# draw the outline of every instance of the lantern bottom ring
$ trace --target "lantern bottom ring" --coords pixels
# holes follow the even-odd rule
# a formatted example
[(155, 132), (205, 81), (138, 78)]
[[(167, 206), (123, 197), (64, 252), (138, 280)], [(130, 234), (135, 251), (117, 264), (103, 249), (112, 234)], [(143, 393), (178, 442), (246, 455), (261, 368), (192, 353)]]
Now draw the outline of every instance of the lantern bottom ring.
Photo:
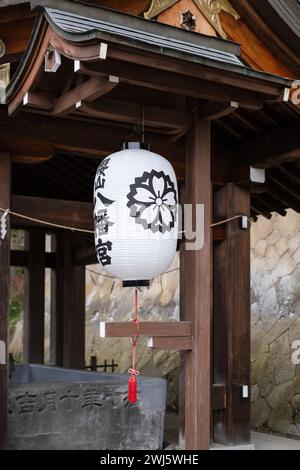
[(123, 281), (123, 287), (149, 287), (150, 283), (150, 281), (148, 280), (129, 280), (127, 281)]

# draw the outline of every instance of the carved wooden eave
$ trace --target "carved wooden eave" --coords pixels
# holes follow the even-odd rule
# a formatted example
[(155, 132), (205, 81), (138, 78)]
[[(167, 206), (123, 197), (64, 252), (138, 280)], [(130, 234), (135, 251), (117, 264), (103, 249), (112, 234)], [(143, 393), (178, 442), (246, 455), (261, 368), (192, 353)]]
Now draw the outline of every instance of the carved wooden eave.
[[(247, 157), (244, 181), (249, 181), (249, 168), (255, 156), (255, 165), (274, 166), (275, 161), (282, 163), (288, 158), (295, 159), (300, 145), (297, 132), (287, 129), (282, 140), (279, 130), (282, 124), (272, 117), (271, 123), (263, 108), (265, 103), (271, 107), (273, 102), (285, 112), (287, 106), (287, 89), (293, 84), (290, 80), (249, 69), (239, 59), (239, 45), (218, 38), (200, 35), (164, 24), (109, 11), (104, 9), (58, 0), (44, 0), (31, 40), (23, 59), (9, 86), (7, 103), (10, 114), (14, 114), (13, 121), (2, 115), (0, 138), (5, 138), (13, 132), (14, 141), (28, 139), (39, 142), (39, 157), (47, 158), (53, 152), (69, 152), (101, 158), (114, 151), (135, 132), (144, 111), (145, 137), (155, 151), (171, 160), (179, 180), (185, 179), (185, 137), (193, 118), (189, 105), (190, 99), (198, 105), (198, 117), (213, 122), (214, 138), (212, 144), (213, 184), (223, 184), (232, 179), (240, 181), (240, 167), (236, 176), (230, 165), (238, 166)], [(256, 147), (257, 136), (276, 129), (276, 149), (272, 144), (274, 138), (266, 135)], [(63, 4), (67, 10), (58, 10), (53, 7)], [(274, 200), (269, 206), (275, 210), (278, 205)], [(259, 195), (255, 195), (256, 202), (259, 207)], [(249, 137), (253, 137), (250, 152)], [(37, 147), (29, 143), (28, 149)], [(293, 209), (298, 206), (290, 202)]]
[(144, 13), (144, 17), (147, 19), (151, 19), (154, 18), (164, 11), (180, 1), (181, 0), (152, 0), (149, 10)]
[[(238, 58), (239, 46), (213, 37), (203, 37), (184, 31), (176, 30), (166, 25), (155, 23), (145, 23), (143, 19), (110, 12), (107, 19), (107, 10), (88, 7), (68, 2), (51, 0), (31, 3), (50, 6), (44, 10), (37, 23), (31, 42), (20, 66), (9, 88), (9, 109), (12, 114), (22, 103), (25, 96), (36, 82), (46, 57), (51, 49), (71, 60), (90, 62), (95, 60), (99, 65), (99, 74), (101, 59), (106, 59), (106, 46), (109, 60), (124, 60), (126, 49), (129, 60), (142, 66), (153, 66), (155, 56), (156, 66), (167, 72), (178, 71), (177, 60), (182, 64), (182, 73), (203, 81), (202, 95), (199, 84), (199, 96), (207, 99), (228, 101), (225, 94), (231, 89), (229, 101), (238, 101), (240, 106), (257, 109), (268, 96), (272, 99), (282, 99), (285, 86), (289, 86), (289, 82), (277, 77), (247, 69)], [(64, 12), (50, 8), (58, 4), (67, 6)], [(190, 93), (188, 79), (185, 93)], [(85, 12), (94, 16), (92, 18), (84, 17)], [(220, 81), (220, 71), (222, 71), (222, 85)], [(147, 36), (144, 32), (147, 24)], [(77, 16), (80, 8), (81, 17)], [(54, 62), (53, 71), (57, 70)], [(106, 62), (103, 60), (102, 70)], [(78, 28), (79, 21), (83, 24)], [(210, 86), (212, 92), (207, 92)], [(187, 34), (191, 34), (188, 41)], [(111, 72), (107, 75), (116, 75)]]
[[(235, 20), (238, 20), (240, 17), (239, 13), (232, 7), (228, 0), (193, 0), (195, 4), (211, 25), (217, 32), (222, 38), (228, 38), (222, 26), (220, 18), (220, 13), (223, 11), (233, 16)], [(144, 13), (145, 18), (150, 19), (154, 18), (178, 2), (180, 0), (153, 0), (148, 11)]]

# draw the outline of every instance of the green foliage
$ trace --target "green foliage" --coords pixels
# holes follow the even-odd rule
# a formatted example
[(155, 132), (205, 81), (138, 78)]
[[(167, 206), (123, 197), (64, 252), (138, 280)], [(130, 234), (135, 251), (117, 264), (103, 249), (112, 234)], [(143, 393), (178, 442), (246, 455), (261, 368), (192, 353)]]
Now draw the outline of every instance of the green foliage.
[(15, 299), (11, 299), (10, 302), (10, 318), (9, 322), (10, 324), (10, 328), (14, 328), (16, 324), (22, 317), (22, 313), (23, 311), (21, 302)]

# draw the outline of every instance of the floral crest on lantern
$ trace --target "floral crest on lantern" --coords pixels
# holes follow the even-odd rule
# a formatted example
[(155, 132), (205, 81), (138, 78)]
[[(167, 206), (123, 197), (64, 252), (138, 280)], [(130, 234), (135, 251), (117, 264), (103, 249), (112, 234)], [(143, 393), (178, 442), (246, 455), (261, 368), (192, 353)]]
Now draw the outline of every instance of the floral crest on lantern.
[(131, 185), (129, 194), (127, 195), (128, 201), (127, 205), (130, 210), (130, 216), (135, 218), (136, 223), (142, 225), (145, 230), (150, 230), (154, 233), (161, 232), (161, 233), (170, 232), (175, 225), (177, 206), (177, 200), (175, 187), (169, 176), (162, 171), (158, 172), (152, 169), (151, 173), (145, 171), (142, 176), (135, 178), (135, 183)]

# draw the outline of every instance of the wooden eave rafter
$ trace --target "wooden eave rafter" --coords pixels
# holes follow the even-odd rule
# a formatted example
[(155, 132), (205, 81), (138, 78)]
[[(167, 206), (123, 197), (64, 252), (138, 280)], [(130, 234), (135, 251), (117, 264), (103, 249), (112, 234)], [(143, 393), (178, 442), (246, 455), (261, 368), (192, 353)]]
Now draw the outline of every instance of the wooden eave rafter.
[[(182, 93), (188, 94), (191, 87), (191, 81), (195, 80), (194, 87), (194, 93), (200, 98), (205, 96), (212, 101), (237, 101), (242, 106), (256, 109), (262, 106), (263, 101), (270, 100), (283, 100), (284, 88), (290, 86), (292, 82), (266, 74), (261, 74), (246, 68), (237, 61), (215, 61), (213, 52), (210, 59), (197, 58), (193, 55), (179, 53), (173, 49), (164, 53), (158, 53), (153, 47), (134, 40), (126, 43), (125, 39), (102, 31), (92, 35), (71, 35), (53, 27), (53, 19), (50, 26), (44, 15), (41, 15), (37, 23), (33, 37), (19, 71), (8, 91), (9, 95), (8, 101), (10, 114), (14, 112), (21, 103), (25, 94), (30, 91), (38, 77), (45, 55), (50, 48), (64, 56), (70, 59), (88, 62), (92, 61), (99, 65), (99, 72), (103, 73), (101, 65), (110, 65), (117, 64), (122, 74), (123, 65), (129, 66), (139, 64), (139, 71), (144, 67), (154, 71), (160, 70), (166, 77), (166, 86), (171, 85), (167, 79), (184, 77), (188, 81), (186, 86), (183, 85)], [(106, 57), (107, 61), (101, 59), (101, 44), (107, 44), (108, 48)], [(140, 85), (156, 86), (151, 77)], [(113, 74), (107, 71), (107, 75)]]
[[(76, 152), (77, 154), (102, 157), (110, 153), (132, 133), (133, 126), (139, 124), (143, 106), (138, 101), (130, 100), (130, 91), (138, 89), (180, 98), (181, 106), (159, 105), (155, 102), (144, 105), (145, 137), (156, 151), (163, 154), (172, 161), (179, 179), (184, 179), (184, 135), (190, 124), (194, 107), (186, 105), (186, 98), (190, 96), (202, 119), (215, 120), (233, 139), (242, 141), (240, 146), (220, 149), (213, 145), (212, 170), (213, 179), (216, 184), (223, 184), (233, 178), (239, 183), (245, 174), (245, 184), (249, 183), (249, 165), (269, 166), (297, 158), (298, 144), (295, 139), (292, 146), (284, 149), (277, 144), (273, 148), (269, 142), (270, 135), (260, 136), (262, 130), (251, 123), (251, 110), (262, 108), (264, 102), (281, 102), (287, 99), (286, 88), (293, 82), (266, 74), (261, 74), (241, 66), (205, 61), (200, 63), (194, 57), (186, 55), (178, 57), (160, 53), (133, 41), (128, 41), (102, 31), (87, 38), (73, 36), (68, 38), (49, 24), (44, 15), (38, 19), (34, 35), (23, 62), (12, 83), (8, 101), (10, 114), (14, 114), (22, 108), (30, 112), (27, 119), (22, 113), (14, 118), (16, 126), (26, 137), (26, 133), (59, 151)], [(276, 197), (278, 186), (273, 182), (274, 196), (270, 197), (267, 204), (261, 204), (259, 192), (253, 200), (253, 207), (268, 216)], [(264, 151), (256, 151), (254, 142), (245, 142), (245, 125), (258, 135)], [(34, 137), (34, 123), (40, 119), (35, 114), (44, 115), (40, 128)], [(113, 87), (118, 93), (106, 89), (110, 76), (117, 77)], [(291, 207), (298, 207), (291, 194), (285, 193)], [(72, 129), (70, 135), (58, 130), (61, 125)], [(89, 128), (90, 133), (83, 146), (82, 134)], [(49, 168), (49, 176), (55, 180), (55, 169)], [(283, 213), (286, 206), (278, 201), (278, 208)], [(53, 126), (57, 129), (54, 136), (48, 135)], [(101, 133), (93, 133), (101, 124)], [(279, 122), (274, 119), (274, 130)], [(51, 72), (45, 72), (45, 63)], [(28, 119), (27, 132), (24, 124)], [(123, 86), (126, 94), (121, 94)], [(68, 69), (69, 76), (64, 75)], [(6, 128), (5, 122), (2, 135)]]

